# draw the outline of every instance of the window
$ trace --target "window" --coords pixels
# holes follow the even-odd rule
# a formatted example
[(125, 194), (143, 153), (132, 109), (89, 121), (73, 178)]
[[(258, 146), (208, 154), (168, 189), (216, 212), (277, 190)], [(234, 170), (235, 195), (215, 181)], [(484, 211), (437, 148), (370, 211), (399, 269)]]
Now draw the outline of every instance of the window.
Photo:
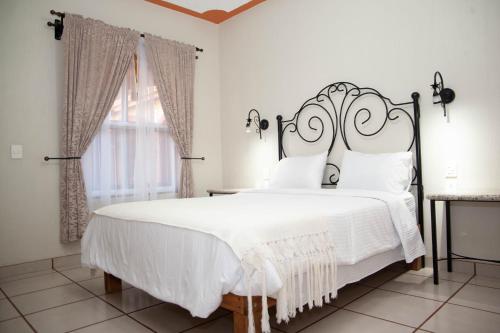
[(114, 103), (98, 134), (93, 141), (83, 157), (83, 163), (85, 182), (91, 208), (112, 202), (135, 200), (145, 200), (157, 198), (160, 193), (176, 193), (179, 164), (179, 158), (173, 141), (169, 133), (164, 115), (152, 77), (145, 58), (143, 44), (139, 43), (137, 55), (133, 60)]

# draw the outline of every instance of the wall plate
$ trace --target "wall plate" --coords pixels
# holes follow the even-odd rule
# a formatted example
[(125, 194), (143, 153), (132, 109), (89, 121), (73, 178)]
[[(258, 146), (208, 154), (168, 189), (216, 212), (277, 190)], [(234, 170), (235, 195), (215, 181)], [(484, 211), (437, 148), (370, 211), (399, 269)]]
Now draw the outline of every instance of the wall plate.
[(13, 144), (11, 146), (11, 158), (14, 159), (22, 159), (23, 157), (23, 145)]
[(455, 162), (449, 162), (446, 167), (445, 176), (447, 178), (457, 178), (457, 163)]

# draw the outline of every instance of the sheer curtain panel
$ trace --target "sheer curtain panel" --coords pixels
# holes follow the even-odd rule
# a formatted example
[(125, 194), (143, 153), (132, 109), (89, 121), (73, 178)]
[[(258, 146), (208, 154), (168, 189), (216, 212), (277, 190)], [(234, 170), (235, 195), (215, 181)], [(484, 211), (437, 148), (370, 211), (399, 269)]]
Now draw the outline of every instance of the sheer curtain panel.
[(93, 210), (105, 205), (118, 202), (156, 199), (169, 193), (174, 197), (178, 186), (178, 170), (179, 159), (175, 145), (169, 133), (163, 112), (145, 54), (144, 47), (144, 40), (140, 39), (135, 56), (130, 66), (114, 103), (99, 132), (83, 157), (83, 169), (88, 198), (89, 207)]
[[(173, 139), (181, 156), (191, 156), (192, 149), (194, 77), (195, 67), (195, 47), (181, 43), (160, 38), (149, 34), (145, 34), (146, 55), (153, 74), (155, 84), (157, 88), (162, 107)], [(181, 163), (180, 192), (180, 197), (193, 197), (193, 181), (191, 160), (182, 159)]]
[[(139, 37), (139, 33), (129, 29), (117, 28), (98, 21), (71, 14), (66, 14), (63, 41), (65, 64), (64, 95), (64, 102), (61, 126), (61, 156), (82, 156), (99, 130), (113, 103), (129, 67), (136, 48)], [(89, 213), (83, 176), (81, 160), (61, 160), (60, 185), (60, 233), (61, 241), (66, 242), (78, 240), (82, 236), (89, 218)]]

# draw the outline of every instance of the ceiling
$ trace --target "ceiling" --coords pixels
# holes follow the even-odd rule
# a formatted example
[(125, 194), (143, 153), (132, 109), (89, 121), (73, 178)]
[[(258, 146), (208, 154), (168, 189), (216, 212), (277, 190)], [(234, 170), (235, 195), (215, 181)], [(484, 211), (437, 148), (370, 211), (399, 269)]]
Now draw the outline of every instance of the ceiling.
[(266, 0), (172, 0), (168, 1), (160, 0), (144, 0), (151, 3), (173, 10), (177, 11), (218, 24), (257, 5)]

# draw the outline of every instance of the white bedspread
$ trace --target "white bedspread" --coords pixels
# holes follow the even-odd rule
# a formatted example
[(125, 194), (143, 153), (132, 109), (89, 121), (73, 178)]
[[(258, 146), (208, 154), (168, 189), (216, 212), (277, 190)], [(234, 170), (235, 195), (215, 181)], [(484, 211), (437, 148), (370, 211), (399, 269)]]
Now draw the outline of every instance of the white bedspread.
[[(285, 212), (296, 211), (307, 212), (308, 216), (326, 219), (336, 248), (338, 265), (353, 264), (373, 255), (395, 248), (402, 244), (408, 262), (425, 253), (414, 218), (407, 207), (408, 196), (396, 196), (379, 192), (335, 190), (300, 191), (294, 190), (252, 191), (230, 196), (184, 200), (163, 200), (152, 202), (118, 204), (98, 210), (89, 225), (82, 241), (82, 262), (92, 267), (98, 267), (118, 276), (130, 283), (165, 301), (177, 304), (187, 309), (195, 316), (206, 317), (219, 306), (222, 295), (231, 292), (242, 295), (246, 292), (242, 284), (243, 274), (240, 261), (230, 247), (215, 236), (187, 229), (182, 223), (186, 219), (201, 219), (205, 222), (230, 216), (236, 220), (242, 216), (257, 220), (267, 219)], [(268, 295), (276, 293), (283, 285), (273, 266), (267, 263), (266, 270)], [(151, 209), (151, 204), (172, 207), (165, 216), (159, 216), (157, 210)], [(194, 200), (215, 209), (192, 210), (188, 204)], [(253, 281), (252, 294), (259, 294), (260, 288), (258, 281)]]

